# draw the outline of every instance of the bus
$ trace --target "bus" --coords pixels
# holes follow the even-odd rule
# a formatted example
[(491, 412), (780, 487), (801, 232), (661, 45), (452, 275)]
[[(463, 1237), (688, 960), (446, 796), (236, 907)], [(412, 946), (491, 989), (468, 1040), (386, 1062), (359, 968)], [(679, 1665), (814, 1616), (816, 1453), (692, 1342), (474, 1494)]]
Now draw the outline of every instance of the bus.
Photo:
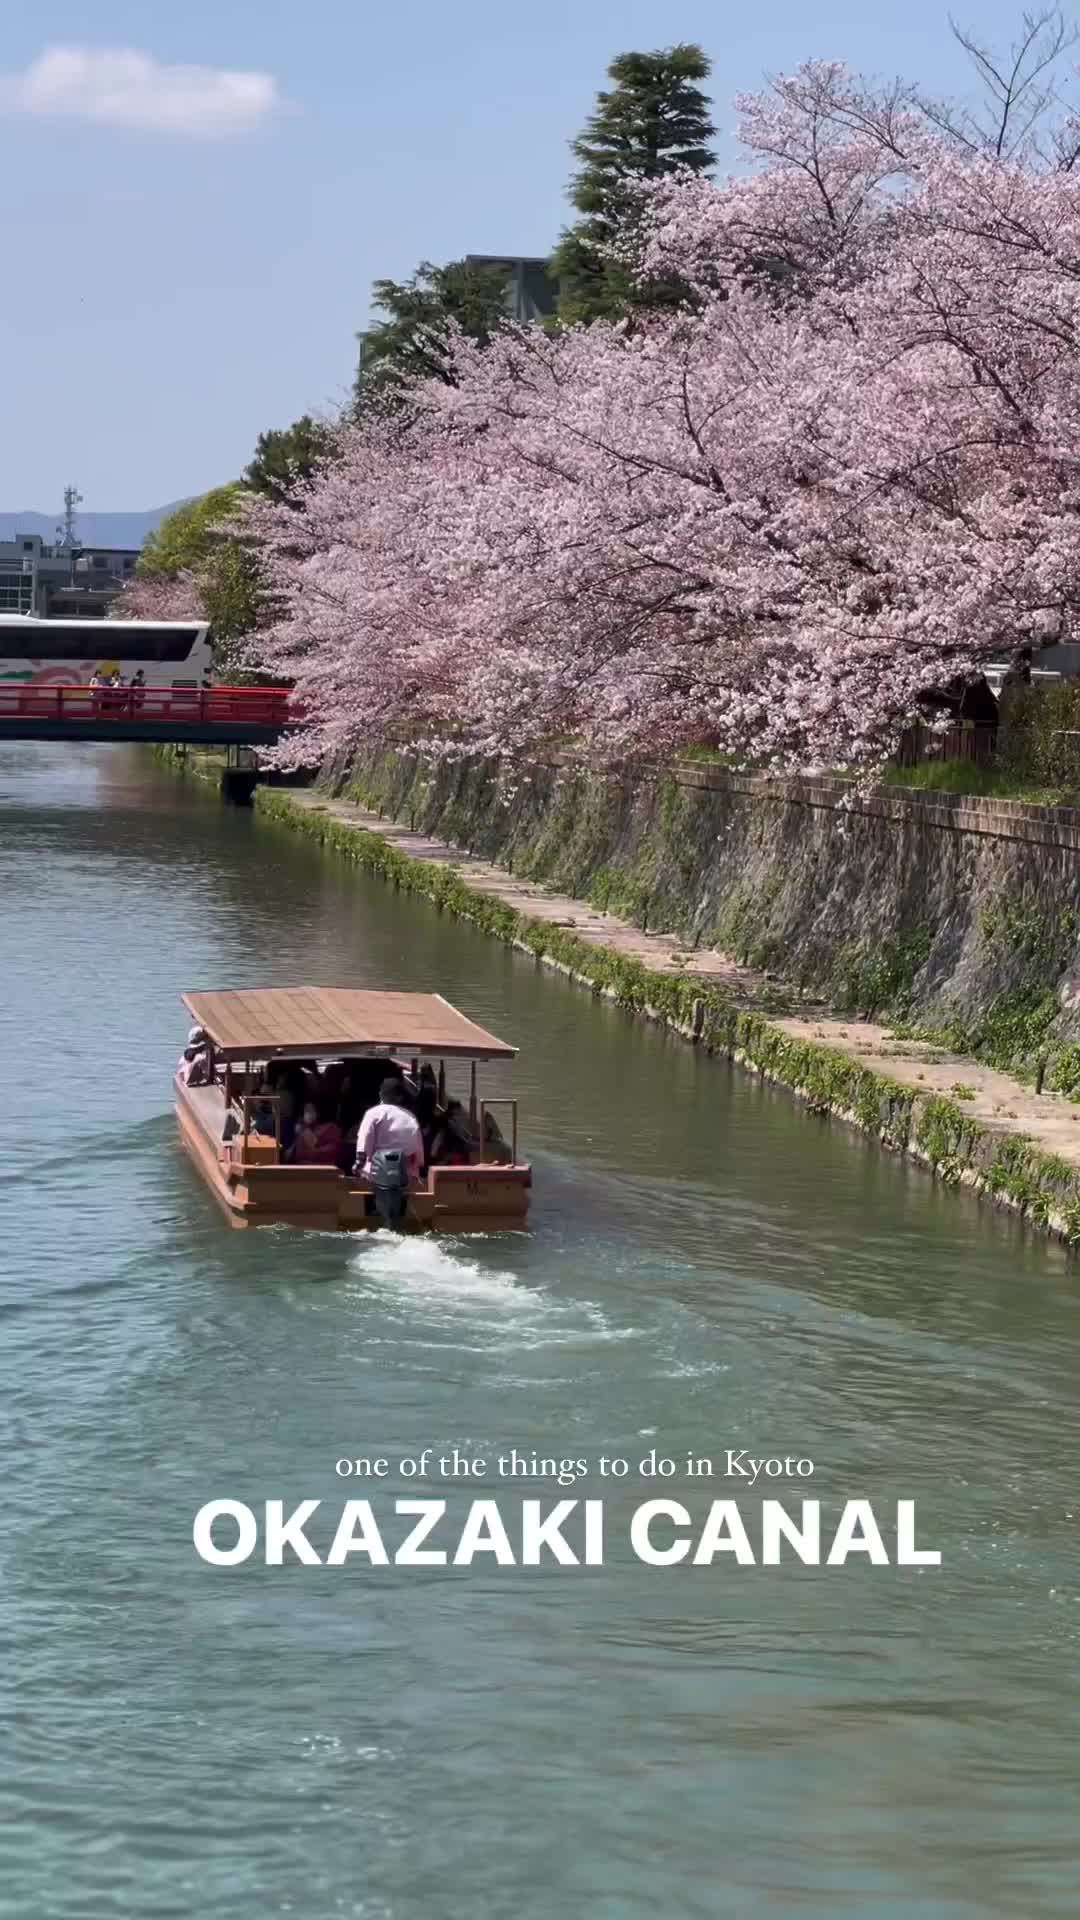
[(208, 625), (192, 621), (121, 620), (105, 618), (55, 618), (8, 614), (0, 616), (0, 686), (49, 687), (88, 685), (94, 674), (119, 674), (126, 684), (141, 669), (147, 689), (199, 689), (210, 684), (212, 664)]

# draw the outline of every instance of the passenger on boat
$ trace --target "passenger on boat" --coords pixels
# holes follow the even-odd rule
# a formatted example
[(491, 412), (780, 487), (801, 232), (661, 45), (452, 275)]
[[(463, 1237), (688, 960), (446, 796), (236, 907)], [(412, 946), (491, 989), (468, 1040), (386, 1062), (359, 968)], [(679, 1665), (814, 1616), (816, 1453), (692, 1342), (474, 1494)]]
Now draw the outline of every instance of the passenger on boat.
[(270, 1088), (277, 1096), (280, 1121), (282, 1149), (286, 1152), (291, 1148), (295, 1137), (298, 1100), (291, 1070), (288, 1066), (280, 1066), (268, 1075)]
[(208, 1061), (205, 1051), (193, 1046), (186, 1046), (181, 1056), (177, 1070), (181, 1084), (191, 1087), (208, 1085)]
[(354, 1169), (356, 1173), (364, 1173), (375, 1153), (392, 1150), (403, 1152), (407, 1158), (410, 1176), (414, 1179), (419, 1178), (424, 1164), (424, 1143), (420, 1127), (414, 1115), (408, 1110), (404, 1085), (399, 1079), (387, 1079), (381, 1084), (379, 1103), (368, 1109), (359, 1128)]
[(437, 1087), (433, 1074), (429, 1080), (423, 1076), (431, 1070), (425, 1069), (421, 1074), (412, 1110), (420, 1128), (423, 1141), (425, 1166), (431, 1163), (431, 1148), (436, 1133), (444, 1118), (443, 1112), (439, 1105)]
[(449, 1100), (445, 1113), (435, 1127), (428, 1154), (429, 1165), (468, 1165), (473, 1144), (464, 1107), (459, 1100)]
[(486, 1161), (502, 1164), (510, 1164), (513, 1158), (511, 1150), (491, 1112), (486, 1112), (484, 1116), (483, 1133), (483, 1157)]
[(337, 1165), (342, 1139), (341, 1130), (336, 1121), (320, 1121), (316, 1107), (309, 1101), (305, 1105), (290, 1157), (297, 1164)]
[(432, 1118), (438, 1106), (438, 1090), (436, 1078), (431, 1068), (425, 1065), (421, 1069), (412, 1106), (421, 1125)]
[(269, 1078), (260, 1083), (255, 1103), (250, 1110), (250, 1128), (261, 1135), (272, 1137), (276, 1134), (275, 1109), (272, 1101), (264, 1096), (273, 1096), (275, 1089)]
[(187, 1043), (177, 1065), (177, 1075), (183, 1085), (194, 1087), (208, 1085), (210, 1076), (209, 1050), (207, 1036), (203, 1027), (196, 1026), (190, 1030)]
[(343, 1091), (349, 1123), (362, 1121), (365, 1113), (379, 1101), (382, 1082), (388, 1078), (397, 1078), (395, 1074), (387, 1071), (386, 1062), (359, 1060), (351, 1063), (347, 1084), (347, 1094)]
[[(268, 1082), (264, 1082), (248, 1110), (248, 1133), (274, 1138), (275, 1132), (274, 1106), (260, 1101), (259, 1096), (272, 1091)], [(223, 1143), (227, 1145), (243, 1132), (243, 1122), (235, 1110), (229, 1109), (225, 1115), (221, 1137)]]

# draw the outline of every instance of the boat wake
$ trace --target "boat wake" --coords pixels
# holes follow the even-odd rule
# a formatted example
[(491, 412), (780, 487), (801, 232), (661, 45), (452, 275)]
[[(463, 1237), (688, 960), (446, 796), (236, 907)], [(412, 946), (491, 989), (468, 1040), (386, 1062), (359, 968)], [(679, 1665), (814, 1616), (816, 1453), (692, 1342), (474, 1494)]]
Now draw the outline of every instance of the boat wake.
[(503, 1269), (483, 1267), (478, 1261), (464, 1258), (431, 1236), (393, 1234), (383, 1230), (357, 1251), (351, 1265), (384, 1289), (448, 1306), (458, 1303), (467, 1309), (482, 1301), (509, 1311), (534, 1311), (543, 1296), (519, 1284), (514, 1275)]
[[(464, 1350), (509, 1352), (633, 1337), (635, 1329), (613, 1327), (596, 1303), (576, 1297), (561, 1297), (543, 1285), (526, 1285), (508, 1269), (490, 1265), (431, 1236), (399, 1236), (382, 1231), (354, 1253), (350, 1265), (366, 1296), (377, 1295), (390, 1324), (385, 1335), (392, 1344), (419, 1347), (450, 1344)], [(379, 1343), (379, 1336), (368, 1333), (369, 1342)]]

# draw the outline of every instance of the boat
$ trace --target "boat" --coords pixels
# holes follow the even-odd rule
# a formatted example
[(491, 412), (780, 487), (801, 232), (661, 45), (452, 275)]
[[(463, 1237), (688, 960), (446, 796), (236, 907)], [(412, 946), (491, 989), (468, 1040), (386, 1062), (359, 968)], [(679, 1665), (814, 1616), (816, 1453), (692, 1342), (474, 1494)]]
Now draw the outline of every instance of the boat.
[[(280, 1063), (300, 1062), (355, 1075), (377, 1086), (380, 1075), (435, 1075), (439, 1101), (446, 1102), (448, 1073), (459, 1081), (474, 1145), (463, 1164), (430, 1166), (407, 1190), (403, 1230), (454, 1234), (524, 1229), (527, 1223), (532, 1169), (519, 1158), (517, 1099), (479, 1097), (478, 1065), (513, 1060), (517, 1050), (474, 1023), (439, 994), (303, 986), (287, 988), (194, 990), (180, 996), (192, 1019), (205, 1035), (204, 1084), (188, 1085), (179, 1069), (175, 1078), (175, 1104), (182, 1143), (234, 1226), (290, 1225), (319, 1230), (372, 1231), (383, 1224), (374, 1183), (364, 1174), (345, 1173), (335, 1164), (293, 1164), (284, 1153), (280, 1096), (258, 1091)], [(509, 1141), (493, 1109), (509, 1116)]]

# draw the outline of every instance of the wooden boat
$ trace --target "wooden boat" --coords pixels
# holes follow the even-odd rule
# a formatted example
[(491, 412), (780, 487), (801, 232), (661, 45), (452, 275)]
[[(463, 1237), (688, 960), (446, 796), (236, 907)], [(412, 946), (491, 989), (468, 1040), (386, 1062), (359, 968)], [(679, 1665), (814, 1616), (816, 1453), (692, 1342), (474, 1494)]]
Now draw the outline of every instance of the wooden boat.
[[(280, 1097), (256, 1092), (266, 1073), (282, 1062), (351, 1063), (383, 1063), (386, 1072), (419, 1072), (421, 1063), (437, 1063), (439, 1098), (445, 1098), (447, 1069), (469, 1072), (468, 1113), (475, 1149), (467, 1164), (432, 1166), (408, 1191), (405, 1229), (454, 1233), (525, 1228), (532, 1170), (519, 1159), (517, 1101), (478, 1098), (477, 1063), (510, 1060), (517, 1051), (469, 1020), (438, 994), (299, 987), (188, 992), (181, 1000), (208, 1038), (208, 1084), (188, 1086), (177, 1072), (174, 1095), (182, 1142), (234, 1225), (287, 1224), (322, 1230), (371, 1230), (381, 1225), (372, 1182), (363, 1175), (345, 1174), (335, 1165), (292, 1164), (283, 1156)], [(506, 1142), (490, 1109), (510, 1109), (510, 1143)], [(272, 1114), (274, 1133), (256, 1131)]]

